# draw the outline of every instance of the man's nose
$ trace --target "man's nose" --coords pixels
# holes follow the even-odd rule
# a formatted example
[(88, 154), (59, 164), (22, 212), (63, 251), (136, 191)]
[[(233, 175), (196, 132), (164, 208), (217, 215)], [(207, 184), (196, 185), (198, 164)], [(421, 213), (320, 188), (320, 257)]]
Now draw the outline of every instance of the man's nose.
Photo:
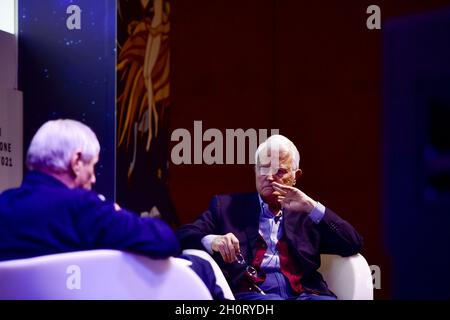
[(91, 178), (91, 183), (94, 184), (96, 183), (96, 177), (94, 173)]

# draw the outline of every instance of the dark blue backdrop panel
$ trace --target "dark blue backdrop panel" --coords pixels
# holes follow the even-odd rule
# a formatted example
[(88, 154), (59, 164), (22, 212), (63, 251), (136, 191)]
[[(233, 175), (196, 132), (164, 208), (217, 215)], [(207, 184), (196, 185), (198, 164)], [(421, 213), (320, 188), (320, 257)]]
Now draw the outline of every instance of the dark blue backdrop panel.
[[(44, 0), (40, 1), (30, 0), (19, 0), (19, 85), (24, 94), (24, 145), (27, 147), (34, 133), (41, 124), (50, 119), (63, 118), (72, 118), (83, 122), (92, 127), (99, 139), (102, 147), (100, 161), (97, 167), (97, 179), (96, 190), (110, 198), (115, 198), (115, 72), (116, 50), (115, 44), (116, 16), (116, 0), (110, 0)], [(80, 29), (70, 29), (65, 22), (69, 19), (72, 25), (76, 25), (75, 17), (70, 17), (76, 11), (66, 9), (71, 5), (77, 5), (80, 10), (79, 21)]]
[(384, 25), (384, 163), (384, 218), (387, 235), (386, 239), (392, 258), (392, 290), (394, 298), (433, 299), (450, 299), (450, 128), (449, 124), (450, 116), (450, 7), (439, 11), (398, 19)]

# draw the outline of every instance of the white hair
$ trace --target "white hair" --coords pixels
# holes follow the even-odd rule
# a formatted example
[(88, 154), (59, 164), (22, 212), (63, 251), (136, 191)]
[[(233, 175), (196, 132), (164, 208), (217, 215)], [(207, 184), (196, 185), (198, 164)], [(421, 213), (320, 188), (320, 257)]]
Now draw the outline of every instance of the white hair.
[(69, 170), (71, 159), (75, 152), (80, 152), (83, 162), (88, 163), (100, 153), (100, 144), (95, 134), (89, 127), (82, 123), (74, 120), (63, 119), (48, 121), (41, 126), (33, 137), (28, 150), (26, 158), (26, 165), (31, 170), (48, 170), (55, 173), (63, 173)]
[(255, 153), (255, 164), (258, 165), (258, 159), (260, 159), (262, 155), (262, 152), (269, 148), (269, 150), (274, 149), (280, 152), (288, 152), (292, 157), (292, 170), (296, 170), (299, 168), (300, 160), (300, 155), (295, 145), (289, 139), (282, 135), (273, 135), (269, 137), (269, 138), (259, 145)]

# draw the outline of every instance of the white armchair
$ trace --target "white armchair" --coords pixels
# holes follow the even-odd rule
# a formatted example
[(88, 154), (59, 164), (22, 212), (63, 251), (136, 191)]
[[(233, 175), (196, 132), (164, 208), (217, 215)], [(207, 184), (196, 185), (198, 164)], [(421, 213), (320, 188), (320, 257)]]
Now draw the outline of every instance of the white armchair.
[(321, 254), (321, 266), (318, 270), (322, 275), (327, 283), (329, 288), (336, 294), (339, 300), (373, 300), (373, 286), (371, 270), (366, 260), (360, 253), (349, 257), (343, 257), (336, 255)]
[[(318, 271), (322, 274), (329, 287), (337, 296), (339, 300), (373, 300), (373, 289), (371, 272), (366, 260), (360, 253), (349, 257), (343, 257), (336, 255), (328, 255), (324, 254), (320, 256), (322, 264)], [(234, 296), (220, 268), (211, 256), (205, 251), (193, 249), (186, 249), (182, 253), (196, 255), (210, 262), (215, 273), (217, 283), (223, 290), (226, 299), (234, 300)]]
[(131, 299), (168, 300), (208, 300), (212, 299), (211, 295), (201, 279), (188, 267), (191, 262), (183, 259), (173, 258), (158, 260), (154, 260), (144, 256), (113, 250), (91, 250), (50, 255), (24, 259), (0, 262), (0, 299), (49, 299), (84, 299), (127, 300)]

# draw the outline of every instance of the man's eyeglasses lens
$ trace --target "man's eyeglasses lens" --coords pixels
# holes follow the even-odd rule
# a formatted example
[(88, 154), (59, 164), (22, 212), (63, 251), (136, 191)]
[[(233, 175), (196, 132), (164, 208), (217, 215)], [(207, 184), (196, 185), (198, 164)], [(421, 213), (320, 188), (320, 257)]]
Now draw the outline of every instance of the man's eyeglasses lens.
[[(252, 266), (251, 265), (247, 265), (246, 270), (247, 275), (249, 276), (252, 282), (253, 282), (256, 277), (257, 277), (257, 273), (256, 269)], [(240, 252), (236, 254), (237, 263), (238, 263), (242, 265), (246, 264), (245, 258), (243, 256)], [(257, 291), (264, 295), (266, 294), (254, 283), (253, 284), (254, 288), (255, 287)]]
[(237, 253), (236, 255), (237, 263), (241, 264), (245, 264), (245, 260), (242, 254), (241, 253)]
[[(246, 270), (248, 274), (252, 277), (256, 277), (257, 273), (256, 269), (252, 266), (251, 265), (247, 265)], [(237, 253), (236, 255), (237, 263), (242, 264), (242, 265), (246, 264), (246, 263), (245, 259), (241, 253)]]

